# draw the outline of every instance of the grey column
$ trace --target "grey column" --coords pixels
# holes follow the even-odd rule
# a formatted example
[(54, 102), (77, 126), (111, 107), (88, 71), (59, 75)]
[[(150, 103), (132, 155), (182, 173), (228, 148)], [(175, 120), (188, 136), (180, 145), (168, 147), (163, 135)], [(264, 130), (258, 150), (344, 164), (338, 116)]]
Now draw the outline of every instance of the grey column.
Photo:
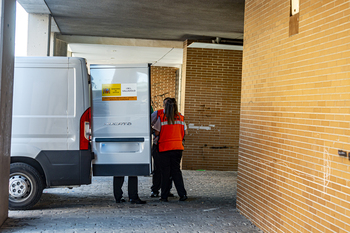
[(30, 56), (49, 56), (50, 51), (51, 21), (51, 16), (48, 14), (29, 14), (28, 17), (28, 32), (27, 55)]
[(14, 0), (0, 0), (0, 224), (1, 226), (8, 216), (8, 184), (10, 165), (11, 132), (12, 114), (12, 102), (13, 84), (14, 62), (15, 27), (16, 1)]

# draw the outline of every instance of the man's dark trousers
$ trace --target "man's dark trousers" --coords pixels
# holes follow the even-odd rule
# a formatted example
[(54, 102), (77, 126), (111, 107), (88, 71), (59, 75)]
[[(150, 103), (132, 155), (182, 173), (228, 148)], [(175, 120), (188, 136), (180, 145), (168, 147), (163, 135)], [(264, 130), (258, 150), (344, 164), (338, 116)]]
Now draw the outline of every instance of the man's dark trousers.
[[(137, 176), (129, 176), (128, 179), (128, 195), (129, 199), (133, 199), (135, 200), (139, 198), (138, 195), (138, 180)], [(124, 176), (114, 176), (113, 181), (113, 190), (114, 196), (116, 200), (120, 200), (121, 199), (123, 194), (122, 190), (122, 186), (124, 182)]]

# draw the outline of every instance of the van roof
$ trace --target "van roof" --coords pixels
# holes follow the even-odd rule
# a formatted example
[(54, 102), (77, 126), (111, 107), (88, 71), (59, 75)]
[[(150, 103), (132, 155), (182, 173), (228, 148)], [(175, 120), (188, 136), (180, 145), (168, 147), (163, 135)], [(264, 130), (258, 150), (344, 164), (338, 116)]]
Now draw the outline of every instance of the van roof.
[(74, 63), (78, 61), (79, 63), (82, 62), (85, 64), (86, 64), (86, 60), (84, 58), (76, 57), (31, 57), (27, 56), (29, 57), (15, 57), (15, 63), (56, 63)]
[(90, 69), (100, 69), (117, 68), (145, 68), (149, 67), (150, 64), (146, 63), (142, 63), (144, 64), (122, 64), (108, 65), (96, 64), (92, 64), (90, 65)]

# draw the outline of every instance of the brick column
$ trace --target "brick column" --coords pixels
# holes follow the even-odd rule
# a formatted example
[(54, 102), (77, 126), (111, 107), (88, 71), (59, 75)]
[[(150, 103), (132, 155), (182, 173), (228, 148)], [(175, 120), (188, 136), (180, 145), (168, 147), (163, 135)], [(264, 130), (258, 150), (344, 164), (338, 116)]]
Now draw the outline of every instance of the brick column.
[(238, 164), (239, 124), (241, 85), (242, 59), (242, 51), (233, 50), (196, 48), (188, 47), (184, 49), (184, 63), (186, 66), (184, 70), (186, 79), (185, 94), (185, 120), (188, 126), (189, 135), (185, 137), (185, 150), (183, 154), (183, 169), (228, 170), (237, 170)]

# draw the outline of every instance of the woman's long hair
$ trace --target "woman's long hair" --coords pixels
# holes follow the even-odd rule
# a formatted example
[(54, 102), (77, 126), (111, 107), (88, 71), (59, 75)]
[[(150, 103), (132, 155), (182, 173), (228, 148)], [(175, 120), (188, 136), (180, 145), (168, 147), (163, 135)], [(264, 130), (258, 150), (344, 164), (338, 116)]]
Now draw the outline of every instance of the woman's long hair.
[(175, 124), (175, 121), (178, 116), (179, 116), (178, 109), (177, 105), (176, 100), (175, 98), (167, 98), (165, 105), (165, 114), (169, 125), (170, 124)]

